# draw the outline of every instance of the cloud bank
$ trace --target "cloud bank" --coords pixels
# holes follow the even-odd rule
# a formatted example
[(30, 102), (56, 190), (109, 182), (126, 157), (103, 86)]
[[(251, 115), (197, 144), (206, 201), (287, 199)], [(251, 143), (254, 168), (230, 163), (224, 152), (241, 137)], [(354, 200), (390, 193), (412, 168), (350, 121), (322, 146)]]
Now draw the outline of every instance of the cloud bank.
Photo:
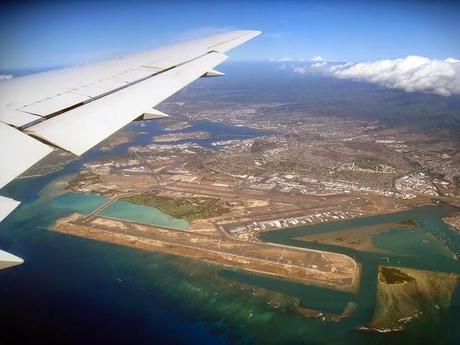
[(323, 57), (319, 56), (315, 56), (311, 58), (310, 57), (309, 61), (316, 62), (322, 62), (326, 60)]
[(12, 79), (13, 77), (12, 75), (0, 74), (0, 80), (5, 80)]
[(371, 82), (390, 88), (395, 88), (404, 90), (408, 92), (423, 92), (432, 93), (444, 96), (450, 96), (454, 94), (460, 94), (460, 60), (450, 58), (443, 60), (430, 59), (422, 56), (406, 56), (408, 57), (392, 60), (380, 60), (372, 62), (332, 64), (323, 62), (317, 62), (310, 65), (300, 66), (292, 66), (291, 70), (296, 73), (304, 74), (311, 73), (320, 73), (343, 79), (347, 79)]

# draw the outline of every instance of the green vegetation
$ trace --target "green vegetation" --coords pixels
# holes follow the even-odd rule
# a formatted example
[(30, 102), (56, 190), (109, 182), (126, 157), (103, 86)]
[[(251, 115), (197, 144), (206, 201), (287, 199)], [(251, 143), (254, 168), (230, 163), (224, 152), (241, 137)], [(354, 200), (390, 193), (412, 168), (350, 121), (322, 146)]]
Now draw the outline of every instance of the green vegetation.
[(232, 209), (227, 204), (216, 198), (176, 198), (161, 196), (150, 194), (141, 194), (123, 198), (122, 200), (137, 204), (154, 207), (167, 214), (177, 218), (182, 218), (190, 221), (198, 219), (205, 219), (218, 216), (229, 212)]
[(362, 158), (355, 158), (353, 161), (355, 165), (359, 168), (364, 169), (376, 169), (381, 165), (389, 165), (389, 163), (385, 161), (378, 158), (372, 157), (364, 157)]
[(415, 279), (407, 274), (398, 269), (389, 267), (381, 266), (379, 270), (379, 276), (381, 281), (387, 284), (401, 284), (405, 282), (408, 282), (416, 280)]
[(416, 227), (417, 225), (417, 223), (413, 220), (409, 219), (411, 220), (407, 220), (398, 222), (399, 225), (410, 227)]

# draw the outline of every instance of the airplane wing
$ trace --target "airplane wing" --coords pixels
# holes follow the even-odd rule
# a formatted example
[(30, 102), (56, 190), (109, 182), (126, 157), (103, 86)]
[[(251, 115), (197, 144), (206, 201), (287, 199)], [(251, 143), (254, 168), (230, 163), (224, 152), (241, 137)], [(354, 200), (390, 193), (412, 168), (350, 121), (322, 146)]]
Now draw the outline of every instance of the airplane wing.
[[(82, 154), (135, 119), (151, 119), (167, 116), (152, 108), (199, 77), (222, 75), (213, 68), (228, 58), (225, 52), (261, 34), (261, 31), (231, 31), (207, 37), (174, 44), (150, 51), (110, 60), (58, 70), (51, 71), (0, 81), (0, 189), (55, 149), (62, 149), (77, 155)], [(12, 199), (0, 196), (0, 221), (16, 208), (20, 202)], [(2, 259), (2, 252), (0, 252), (0, 264)]]

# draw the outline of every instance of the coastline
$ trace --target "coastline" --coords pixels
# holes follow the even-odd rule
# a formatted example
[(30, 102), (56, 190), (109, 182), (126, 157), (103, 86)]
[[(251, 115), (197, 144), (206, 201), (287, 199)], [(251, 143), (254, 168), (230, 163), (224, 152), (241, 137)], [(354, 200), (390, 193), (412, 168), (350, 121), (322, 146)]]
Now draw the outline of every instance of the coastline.
[(298, 282), (352, 292), (357, 292), (360, 275), (360, 266), (350, 257), (341, 254), (254, 242), (249, 242), (194, 233), (189, 231), (177, 230), (96, 216), (86, 216), (75, 213), (70, 216), (60, 219), (52, 226), (53, 231), (75, 236), (131, 247), (143, 250), (158, 252), (188, 257), (221, 265)]

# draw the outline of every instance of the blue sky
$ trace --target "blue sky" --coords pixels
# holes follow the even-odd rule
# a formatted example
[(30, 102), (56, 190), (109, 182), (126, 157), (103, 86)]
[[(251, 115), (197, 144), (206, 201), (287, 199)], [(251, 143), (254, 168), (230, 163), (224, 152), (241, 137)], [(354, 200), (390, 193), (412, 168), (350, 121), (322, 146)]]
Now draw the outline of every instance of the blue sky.
[(263, 36), (231, 52), (232, 60), (266, 60), (283, 57), (306, 58), (318, 55), (330, 60), (343, 61), (360, 61), (397, 58), (409, 55), (418, 55), (443, 59), (449, 57), (460, 58), (460, 4), (455, 2), (403, 1), (368, 2), (354, 1), (341, 2), (325, 1), (220, 1), (198, 2), (98, 1), (26, 2), (0, 5), (0, 69), (48, 67), (88, 62), (151, 48), (169, 42), (228, 29), (255, 29), (264, 31)]

